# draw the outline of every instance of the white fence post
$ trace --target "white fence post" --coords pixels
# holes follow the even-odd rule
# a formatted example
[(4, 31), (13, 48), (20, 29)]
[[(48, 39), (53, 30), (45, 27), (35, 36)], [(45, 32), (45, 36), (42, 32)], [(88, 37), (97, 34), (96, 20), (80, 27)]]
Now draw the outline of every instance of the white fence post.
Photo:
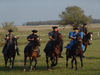
[(98, 36), (99, 38), (100, 34), (98, 31)]

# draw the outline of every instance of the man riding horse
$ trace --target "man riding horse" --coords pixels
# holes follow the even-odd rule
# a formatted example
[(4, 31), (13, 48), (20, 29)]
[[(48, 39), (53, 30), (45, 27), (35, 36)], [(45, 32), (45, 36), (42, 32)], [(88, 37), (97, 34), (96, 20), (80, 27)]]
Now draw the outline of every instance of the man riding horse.
[[(12, 43), (12, 41), (14, 38), (18, 38), (13, 34), (12, 35), (13, 30), (11, 29), (7, 31), (10, 33), (8, 34), (7, 34), (5, 39), (6, 41), (5, 45), (2, 52), (3, 54), (7, 54), (8, 50)], [(19, 50), (17, 44), (15, 46), (15, 50), (17, 51), (17, 55), (21, 55), (19, 54)]]
[[(77, 28), (72, 29), (75, 31), (73, 32), (69, 32), (69, 36), (67, 36), (71, 39), (70, 43), (64, 48), (68, 48), (67, 49), (69, 53), (69, 58), (70, 56), (70, 49), (71, 51), (74, 44), (75, 44), (75, 40), (77, 35), (80, 35), (81, 39), (83, 38), (84, 34), (83, 32), (79, 32), (79, 29)], [(81, 48), (82, 46), (82, 51), (84, 51), (84, 45), (82, 43)]]
[[(54, 49), (52, 49), (54, 41), (57, 40), (57, 34), (59, 33), (58, 29), (59, 28), (55, 26), (51, 28), (53, 28), (53, 31), (52, 31), (48, 33), (50, 41), (47, 43), (46, 48), (47, 48), (49, 49), (44, 49), (44, 52), (50, 52)], [(62, 53), (63, 47), (63, 42), (62, 42), (60, 48), (62, 49), (60, 49)], [(63, 58), (63, 55), (62, 57), (60, 52), (60, 56), (58, 57)], [(50, 51), (45, 51), (48, 50)], [(60, 34), (61, 34), (61, 33), (60, 32)]]
[[(83, 25), (80, 29), (79, 31), (84, 33), (84, 35), (88, 34), (88, 32), (87, 23), (83, 23)], [(93, 44), (92, 43), (91, 44), (89, 40), (89, 45)]]
[[(25, 50), (26, 54), (28, 52), (28, 48), (31, 48), (33, 44), (33, 41), (35, 37), (39, 37), (37, 34), (38, 31), (36, 30), (32, 30), (32, 34), (27, 37), (27, 39), (29, 42)], [(40, 49), (38, 49), (39, 54), (40, 53)], [(37, 56), (40, 57), (42, 55)]]
[(88, 32), (87, 23), (83, 23), (83, 25), (80, 29), (79, 31), (84, 33), (85, 36)]

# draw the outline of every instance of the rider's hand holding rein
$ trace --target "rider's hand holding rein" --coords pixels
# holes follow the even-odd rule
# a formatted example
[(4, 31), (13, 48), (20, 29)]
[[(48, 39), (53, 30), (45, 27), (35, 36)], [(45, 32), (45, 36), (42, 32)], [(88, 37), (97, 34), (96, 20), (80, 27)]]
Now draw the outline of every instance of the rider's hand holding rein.
[(54, 37), (53, 39), (52, 37), (53, 36), (49, 36), (49, 39), (55, 41)]
[(68, 37), (74, 40), (77, 38), (70, 36), (72, 37)]
[(29, 41), (33, 41), (35, 39), (26, 39)]

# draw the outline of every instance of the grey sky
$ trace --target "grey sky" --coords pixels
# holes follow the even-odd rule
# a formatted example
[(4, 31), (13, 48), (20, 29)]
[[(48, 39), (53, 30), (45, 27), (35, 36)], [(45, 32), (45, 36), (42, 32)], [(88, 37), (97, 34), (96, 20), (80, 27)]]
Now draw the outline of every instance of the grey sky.
[(65, 10), (66, 7), (73, 6), (78, 6), (84, 10), (84, 11), (87, 16), (92, 15), (93, 19), (100, 19), (100, 0), (0, 0), (0, 24), (7, 21), (7, 22), (11, 22), (14, 21), (16, 25), (21, 25), (26, 22), (29, 21), (41, 21), (54, 20), (58, 20), (60, 19), (59, 16), (60, 13)]

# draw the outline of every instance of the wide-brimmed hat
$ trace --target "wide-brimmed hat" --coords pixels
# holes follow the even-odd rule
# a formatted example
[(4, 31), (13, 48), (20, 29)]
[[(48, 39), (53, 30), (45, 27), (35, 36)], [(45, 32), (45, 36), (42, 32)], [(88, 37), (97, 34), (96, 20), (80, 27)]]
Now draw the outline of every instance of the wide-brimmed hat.
[(59, 28), (56, 26), (51, 27), (54, 29)]
[(83, 23), (84, 26), (88, 25), (86, 24), (88, 23)]
[(73, 28), (73, 30), (79, 30), (79, 28)]
[(35, 30), (32, 30), (33, 33), (37, 33), (39, 31)]
[(13, 30), (11, 29), (9, 29), (8, 32), (13, 32)]

